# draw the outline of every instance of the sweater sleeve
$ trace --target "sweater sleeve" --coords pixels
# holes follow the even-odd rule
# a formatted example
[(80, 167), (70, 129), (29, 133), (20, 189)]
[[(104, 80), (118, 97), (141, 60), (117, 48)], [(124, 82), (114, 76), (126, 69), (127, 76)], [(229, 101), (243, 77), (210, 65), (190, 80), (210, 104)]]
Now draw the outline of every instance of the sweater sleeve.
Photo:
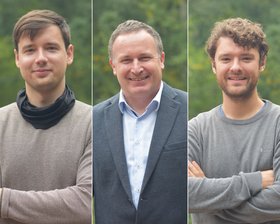
[[(239, 205), (243, 202), (247, 200), (261, 190), (261, 172), (254, 172), (252, 173), (241, 173), (238, 175), (226, 178), (198, 178), (190, 177), (188, 178), (189, 184), (189, 209), (190, 213), (211, 212), (222, 211), (220, 210), (226, 209), (233, 208)], [(192, 120), (189, 124), (188, 137), (189, 135), (189, 159), (190, 161), (194, 160), (201, 166), (202, 149), (201, 145), (201, 138), (203, 138), (197, 126), (196, 120)]]
[(35, 224), (41, 223), (42, 224), (91, 224), (91, 152), (92, 144), (90, 139), (87, 145), (83, 155), (81, 156), (77, 172), (76, 185), (67, 187), (68, 188), (48, 191), (21, 191), (7, 188), (3, 188), (1, 203), (1, 218), (6, 219), (11, 219), (22, 223)]
[(261, 223), (269, 221), (273, 221), (280, 220), (280, 142), (278, 142), (273, 159), (273, 168), (275, 177), (275, 181), (273, 185), (263, 190), (253, 197), (243, 203), (238, 207), (234, 209), (224, 210), (217, 213), (223, 219), (237, 222), (256, 223)]
[(239, 205), (243, 202), (247, 200), (255, 194), (261, 189), (255, 186), (261, 185), (261, 177), (259, 172), (251, 173), (236, 175), (228, 178), (197, 178), (189, 177), (189, 209), (190, 213), (210, 212), (214, 212), (225, 209), (233, 208)]

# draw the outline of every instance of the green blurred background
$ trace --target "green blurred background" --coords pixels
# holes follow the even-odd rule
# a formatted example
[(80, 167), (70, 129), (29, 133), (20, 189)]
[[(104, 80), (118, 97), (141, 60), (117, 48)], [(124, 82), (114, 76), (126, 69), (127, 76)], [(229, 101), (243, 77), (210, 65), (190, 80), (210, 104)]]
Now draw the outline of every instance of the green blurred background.
[(108, 57), (107, 48), (109, 39), (111, 34), (118, 24), (128, 19), (134, 19), (142, 21), (154, 27), (160, 34), (163, 42), (165, 54), (165, 68), (163, 78), (167, 83), (179, 89), (186, 90), (187, 84), (187, 47), (186, 49), (187, 37), (187, 4), (186, 0), (136, 0), (105, 0), (107, 1), (94, 0), (93, 7), (93, 83), (93, 103), (96, 104), (116, 94), (119, 90), (119, 86), (117, 80), (113, 74), (108, 62)]
[(268, 43), (270, 47), (268, 55), (266, 69), (261, 75), (258, 86), (259, 95), (263, 98), (268, 99), (277, 104), (280, 104), (280, 65), (279, 61), (280, 49), (280, 0), (267, 0), (265, 1), (255, 0), (189, 0), (189, 24), (188, 35), (189, 73), (188, 79), (189, 83), (189, 119), (201, 112), (209, 110), (222, 102), (221, 91), (217, 85), (215, 76), (212, 72), (210, 61), (204, 50), (204, 45), (215, 22), (224, 19), (232, 17), (238, 17), (247, 18), (257, 23), (261, 23), (266, 34)]
[(258, 87), (259, 94), (263, 98), (271, 100), (275, 103), (280, 104), (280, 65), (279, 61), (280, 49), (280, 0), (268, 0), (264, 1), (254, 0), (193, 0), (189, 0), (189, 28), (188, 32), (189, 40), (189, 103), (189, 117), (191, 118), (200, 112), (208, 110), (221, 103), (221, 92), (217, 85), (215, 77), (212, 71), (210, 61), (204, 50), (204, 45), (215, 22), (224, 19), (231, 17), (238, 17), (247, 18), (257, 23), (261, 23), (266, 34), (268, 43), (270, 47), (265, 71), (261, 75)]
[(187, 4), (186, 0), (110, 0), (103, 1), (99, 0), (94, 0), (93, 3), (93, 104), (96, 104), (116, 94), (120, 89), (117, 80), (113, 74), (110, 65), (109, 67), (107, 48), (109, 39), (111, 34), (118, 24), (128, 19), (134, 19), (142, 21), (154, 27), (160, 34), (163, 42), (165, 54), (165, 68), (162, 79), (172, 86), (183, 90), (187, 90)]
[[(162, 38), (166, 55), (166, 64), (164, 74), (164, 80), (171, 85), (184, 90), (188, 87), (190, 101), (189, 108), (189, 117), (191, 118), (200, 112), (209, 110), (221, 102), (221, 92), (217, 86), (215, 77), (212, 72), (210, 62), (204, 50), (204, 44), (208, 37), (211, 29), (216, 21), (231, 17), (245, 17), (262, 24), (270, 47), (266, 68), (261, 77), (258, 89), (261, 96), (280, 105), (280, 80), (279, 76), (280, 66), (279, 60), (280, 46), (280, 0), (268, 0), (264, 1), (254, 0), (189, 0), (189, 7), (187, 11), (187, 0), (108, 0), (104, 1), (94, 0), (92, 9), (90, 0), (1, 0), (0, 7), (0, 107), (15, 101), (18, 90), (24, 87), (24, 83), (14, 62), (12, 38), (12, 29), (17, 19), (31, 9), (51, 9), (65, 17), (71, 27), (72, 41), (75, 47), (75, 57), (74, 62), (67, 71), (67, 82), (75, 92), (77, 98), (88, 103), (95, 104), (110, 97), (119, 91), (119, 86), (116, 79), (113, 75), (108, 62), (107, 46), (110, 35), (117, 25), (127, 19), (137, 19), (145, 22), (154, 27), (160, 34)], [(189, 38), (188, 41), (189, 69), (187, 65), (187, 33)], [(189, 19), (189, 28), (187, 32), (187, 15)], [(187, 80), (187, 71), (190, 72)], [(93, 24), (91, 18), (93, 12)], [(93, 49), (91, 44), (93, 41)], [(93, 80), (91, 77), (93, 72)]]
[(24, 14), (33, 9), (49, 9), (55, 11), (64, 17), (70, 26), (72, 37), (72, 42), (75, 48), (74, 62), (68, 69), (66, 76), (67, 78), (67, 82), (72, 90), (75, 92), (76, 98), (87, 103), (91, 104), (91, 69), (92, 65), (91, 42), (92, 42), (91, 35), (92, 28), (91, 23), (92, 12), (91, 7), (91, 0), (18, 0), (1, 0), (0, 5), (0, 106), (3, 106), (15, 101), (16, 99), (17, 92), (24, 87), (24, 83), (21, 77), (20, 73), (15, 64), (13, 50), (12, 33), (13, 27), (17, 20)]

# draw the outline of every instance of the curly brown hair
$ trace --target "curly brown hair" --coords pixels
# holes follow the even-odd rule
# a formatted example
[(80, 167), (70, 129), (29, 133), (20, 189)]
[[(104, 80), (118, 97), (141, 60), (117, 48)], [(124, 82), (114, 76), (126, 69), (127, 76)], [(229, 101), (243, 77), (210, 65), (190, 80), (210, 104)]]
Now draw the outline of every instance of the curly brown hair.
[(254, 48), (258, 49), (260, 56), (260, 62), (264, 60), (268, 52), (269, 47), (266, 41), (266, 37), (261, 25), (253, 22), (247, 19), (239, 18), (229, 18), (215, 23), (214, 27), (212, 30), (211, 34), (206, 43), (205, 49), (211, 59), (213, 60), (215, 56), (218, 41), (220, 37), (228, 37), (232, 39), (236, 44), (242, 47), (249, 49)]

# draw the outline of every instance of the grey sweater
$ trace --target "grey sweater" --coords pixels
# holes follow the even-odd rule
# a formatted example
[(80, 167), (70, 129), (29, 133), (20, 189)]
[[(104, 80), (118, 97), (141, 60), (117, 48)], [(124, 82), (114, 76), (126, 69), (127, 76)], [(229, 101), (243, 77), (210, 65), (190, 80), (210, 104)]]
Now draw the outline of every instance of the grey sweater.
[[(189, 122), (189, 160), (195, 160), (201, 166), (207, 178), (189, 178), (189, 209), (192, 214), (193, 224), (254, 223), (280, 223), (280, 107), (266, 100), (266, 103), (262, 110), (253, 117), (247, 120), (240, 121), (228, 119), (224, 116), (219, 106), (208, 112), (200, 114)], [(267, 170), (273, 168), (275, 176), (275, 182), (272, 186), (262, 190), (261, 185), (261, 175), (259, 171)]]
[(46, 130), (36, 129), (23, 119), (17, 107), (16, 103), (11, 104), (0, 109), (0, 187), (3, 188), (1, 199), (1, 214), (0, 223), (11, 224), (21, 223), (36, 224), (91, 224), (91, 151), (92, 147), (91, 130), (91, 106), (90, 106), (76, 100), (74, 107), (62, 118), (58, 124)]

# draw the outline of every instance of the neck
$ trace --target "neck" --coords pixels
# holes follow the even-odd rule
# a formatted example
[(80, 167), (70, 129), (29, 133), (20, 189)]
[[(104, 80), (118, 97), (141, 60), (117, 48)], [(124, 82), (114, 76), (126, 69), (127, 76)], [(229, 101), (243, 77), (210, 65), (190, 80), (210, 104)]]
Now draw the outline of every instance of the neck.
[(138, 115), (142, 115), (145, 111), (147, 107), (153, 98), (146, 99), (148, 98), (144, 97), (130, 97), (125, 99), (127, 103)]
[(46, 107), (54, 103), (63, 93), (65, 89), (65, 85), (62, 87), (50, 90), (43, 91), (39, 91), (32, 89), (34, 88), (28, 88), (26, 85), (26, 93), (28, 97), (29, 102), (34, 106), (39, 107)]
[(223, 105), (222, 105), (225, 116), (231, 119), (239, 120), (243, 120), (248, 119), (254, 116), (261, 108), (264, 104), (264, 103), (258, 95), (256, 91), (254, 94), (247, 98), (237, 99), (236, 99), (229, 97), (223, 93)]
[(127, 103), (138, 115), (142, 115), (146, 110), (147, 107), (160, 90), (161, 83), (158, 87), (153, 89), (153, 91), (138, 93), (130, 94), (123, 91), (123, 96), (124, 96)]

